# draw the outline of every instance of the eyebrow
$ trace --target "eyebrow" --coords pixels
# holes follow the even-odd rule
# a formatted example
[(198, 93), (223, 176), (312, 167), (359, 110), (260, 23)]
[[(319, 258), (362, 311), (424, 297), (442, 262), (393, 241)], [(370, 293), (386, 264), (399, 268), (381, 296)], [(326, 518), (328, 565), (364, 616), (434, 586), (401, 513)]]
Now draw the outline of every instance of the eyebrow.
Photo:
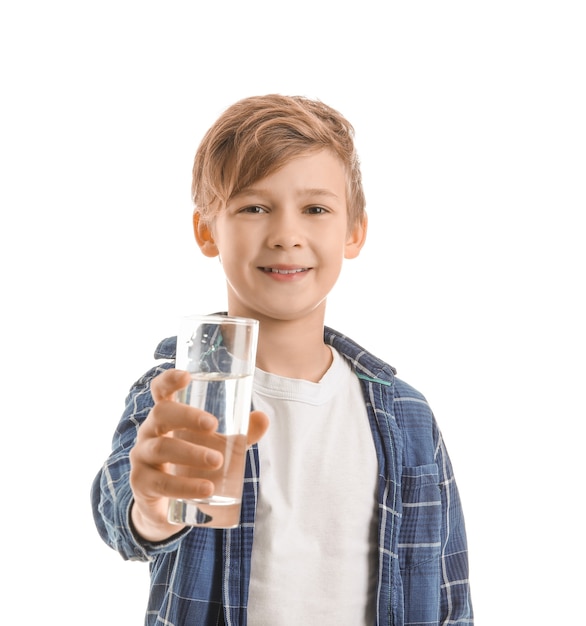
[[(306, 189), (302, 189), (297, 192), (297, 196), (302, 197), (321, 197), (339, 199), (338, 195), (326, 188), (308, 188)], [(239, 198), (251, 195), (270, 196), (272, 193), (271, 189), (254, 187), (253, 186), (242, 190), (232, 197)]]

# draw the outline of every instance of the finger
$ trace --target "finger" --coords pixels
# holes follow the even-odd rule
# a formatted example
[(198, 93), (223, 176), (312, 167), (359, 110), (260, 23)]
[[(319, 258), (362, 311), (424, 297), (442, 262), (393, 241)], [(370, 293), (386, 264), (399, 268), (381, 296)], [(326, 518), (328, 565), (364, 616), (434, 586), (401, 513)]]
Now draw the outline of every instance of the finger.
[(170, 463), (194, 470), (210, 471), (219, 468), (223, 462), (223, 455), (210, 447), (177, 437), (156, 437), (145, 441), (140, 447), (136, 446), (131, 452), (134, 461), (150, 466), (161, 467), (165, 464)]
[(189, 373), (183, 370), (173, 369), (169, 369), (157, 376), (152, 380), (151, 387), (151, 393), (155, 402), (159, 402), (166, 399), (170, 400), (174, 399), (175, 393), (189, 384), (190, 378)]
[(249, 425), (247, 437), (247, 445), (250, 446), (257, 442), (266, 432), (269, 426), (269, 419), (267, 415), (260, 411), (252, 411), (250, 415)]
[(146, 420), (140, 427), (138, 437), (143, 438), (157, 437), (175, 430), (189, 430), (206, 433), (216, 430), (218, 423), (216, 417), (205, 411), (182, 403), (166, 400), (162, 400), (153, 406)]
[(208, 497), (214, 492), (214, 485), (211, 481), (201, 478), (186, 477), (169, 474), (156, 468), (146, 467), (139, 475), (131, 475), (131, 487), (136, 498), (138, 493), (146, 501), (150, 500), (155, 501), (164, 498), (203, 498)]

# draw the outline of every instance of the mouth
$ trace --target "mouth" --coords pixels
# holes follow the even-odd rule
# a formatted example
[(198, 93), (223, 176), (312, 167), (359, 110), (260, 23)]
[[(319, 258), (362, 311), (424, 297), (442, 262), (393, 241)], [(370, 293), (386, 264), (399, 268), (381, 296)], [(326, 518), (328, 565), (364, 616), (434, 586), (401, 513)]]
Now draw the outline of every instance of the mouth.
[(308, 271), (311, 268), (305, 267), (288, 268), (276, 267), (259, 267), (260, 270), (266, 273), (273, 273), (283, 275), (287, 275), (296, 274)]

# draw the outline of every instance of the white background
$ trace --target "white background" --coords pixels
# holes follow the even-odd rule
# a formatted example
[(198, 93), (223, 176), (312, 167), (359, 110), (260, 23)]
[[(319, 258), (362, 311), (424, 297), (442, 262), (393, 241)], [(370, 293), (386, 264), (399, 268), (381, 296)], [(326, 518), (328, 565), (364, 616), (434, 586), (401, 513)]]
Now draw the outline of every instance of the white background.
[(125, 562), (101, 542), (92, 523), (89, 487), (106, 455), (130, 384), (153, 364), (152, 353), (159, 339), (175, 333), (179, 315), (223, 309), (225, 304), (220, 265), (199, 254), (191, 235), (190, 169), (200, 138), (224, 108), (243, 97), (273, 92), (318, 97), (342, 112), (355, 124), (370, 217), (369, 239), (361, 257), (348, 263), (329, 303), (327, 321), (397, 367), (399, 375), (427, 395), (443, 431), (456, 470), (467, 521), (474, 603), (479, 626), (578, 623), (583, 617), (584, 504), (583, 459), (585, 357), (584, 230), (586, 156), (585, 21), (581, 2), (557, 1), (309, 2), (126, 2), (12, 2), (0, 11), (1, 113), (2, 396), (4, 505), (2, 518), (4, 590), (3, 624), (141, 625), (148, 591), (147, 565)]

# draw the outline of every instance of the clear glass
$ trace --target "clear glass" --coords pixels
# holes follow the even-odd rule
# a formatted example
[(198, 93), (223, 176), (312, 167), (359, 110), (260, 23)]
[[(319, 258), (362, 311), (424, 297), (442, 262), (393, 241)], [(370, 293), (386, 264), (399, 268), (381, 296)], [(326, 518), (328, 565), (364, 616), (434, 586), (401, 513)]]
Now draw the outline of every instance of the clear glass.
[[(258, 321), (253, 319), (216, 315), (194, 315), (182, 319), (177, 339), (176, 367), (191, 372), (191, 383), (177, 393), (177, 400), (195, 407), (201, 408), (216, 416), (219, 424), (216, 432), (204, 438), (194, 431), (174, 431), (173, 436), (219, 450), (224, 456), (224, 463), (219, 469), (203, 473), (198, 470), (195, 475), (206, 478), (214, 483), (214, 493), (210, 498), (189, 500), (171, 499), (169, 506), (168, 520), (173, 523), (218, 528), (233, 528), (239, 523), (246, 452), (246, 446), (258, 333)], [(184, 466), (173, 466), (172, 471), (177, 475), (190, 476), (190, 470)]]

